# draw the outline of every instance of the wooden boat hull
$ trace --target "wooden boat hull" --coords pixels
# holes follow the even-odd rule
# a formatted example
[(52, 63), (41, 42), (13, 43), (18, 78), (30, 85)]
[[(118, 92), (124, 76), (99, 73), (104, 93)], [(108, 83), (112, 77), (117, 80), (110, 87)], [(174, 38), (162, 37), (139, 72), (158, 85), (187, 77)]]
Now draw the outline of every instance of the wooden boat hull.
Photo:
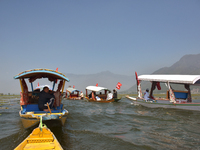
[(22, 111), (19, 111), (19, 114), (21, 118), (22, 123), (24, 127), (24, 128), (28, 128), (33, 127), (39, 124), (40, 120), (40, 117), (45, 114), (47, 115), (43, 117), (43, 121), (46, 122), (55, 122), (62, 126), (64, 125), (67, 117), (68, 111), (64, 109), (61, 113), (39, 113), (29, 112), (25, 114), (22, 114)]
[(193, 110), (200, 111), (200, 103), (172, 103), (168, 100), (161, 100), (145, 101), (144, 99), (140, 99), (136, 98), (138, 99), (128, 96), (125, 97), (131, 100), (134, 100), (132, 101), (136, 104), (139, 104), (146, 107), (153, 108), (169, 108), (178, 109), (189, 110)]
[(17, 146), (14, 150), (46, 150), (63, 150), (63, 149), (53, 133), (46, 127), (45, 126), (42, 130), (38, 127), (39, 128), (34, 129), (32, 133), (21, 143)]
[(90, 102), (95, 102), (104, 103), (117, 102), (122, 99), (120, 98), (121, 99), (114, 98), (110, 100), (105, 100), (105, 99), (97, 101), (98, 100), (89, 99), (87, 96), (86, 99)]

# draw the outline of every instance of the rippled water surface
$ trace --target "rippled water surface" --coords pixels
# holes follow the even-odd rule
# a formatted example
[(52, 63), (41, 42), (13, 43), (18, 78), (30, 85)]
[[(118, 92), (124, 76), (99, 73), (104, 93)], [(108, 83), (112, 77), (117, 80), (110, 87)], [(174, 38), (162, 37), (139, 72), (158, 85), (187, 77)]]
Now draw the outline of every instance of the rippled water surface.
[[(69, 114), (66, 123), (63, 127), (56, 127), (50, 128), (64, 149), (74, 150), (85, 149), (99, 150), (104, 149), (104, 150), (117, 149), (122, 150), (143, 149), (147, 150), (150, 149), (200, 149), (200, 120), (199, 122), (200, 111), (188, 111), (172, 109), (155, 108), (157, 109), (148, 108), (138, 105), (134, 105), (131, 101), (123, 97), (118, 103), (99, 103), (76, 100), (63, 100), (65, 107), (69, 112)], [(33, 130), (23, 128), (18, 112), (20, 108), (19, 100), (14, 99), (10, 99), (11, 103), (6, 103), (0, 106), (0, 149), (12, 150), (26, 138)]]

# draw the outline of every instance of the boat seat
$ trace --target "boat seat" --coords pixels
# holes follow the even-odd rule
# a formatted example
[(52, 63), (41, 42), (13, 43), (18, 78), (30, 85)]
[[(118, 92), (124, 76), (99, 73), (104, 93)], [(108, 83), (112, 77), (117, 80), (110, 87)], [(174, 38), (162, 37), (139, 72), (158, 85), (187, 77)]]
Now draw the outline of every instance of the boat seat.
[(188, 93), (178, 92), (174, 92), (176, 98), (179, 99), (187, 99), (188, 95)]
[[(42, 113), (46, 113), (46, 111), (40, 111), (38, 105), (39, 104), (29, 104), (27, 105), (22, 105), (23, 111), (22, 109), (22, 114), (25, 114), (27, 112)], [(62, 111), (63, 105), (62, 103), (61, 105), (56, 108), (58, 109), (52, 108), (54, 109), (50, 111), (53, 113), (59, 113), (60, 111), (61, 109)]]
[(107, 95), (106, 94), (102, 94), (97, 96), (100, 97), (102, 99), (106, 99)]
[(77, 98), (78, 96), (78, 94), (72, 94), (71, 93), (70, 98)]
[[(188, 92), (186, 91), (178, 91), (174, 90), (174, 94), (176, 99), (187, 99), (188, 97)], [(166, 98), (169, 99), (169, 91), (167, 91), (167, 93), (166, 96), (167, 94)]]

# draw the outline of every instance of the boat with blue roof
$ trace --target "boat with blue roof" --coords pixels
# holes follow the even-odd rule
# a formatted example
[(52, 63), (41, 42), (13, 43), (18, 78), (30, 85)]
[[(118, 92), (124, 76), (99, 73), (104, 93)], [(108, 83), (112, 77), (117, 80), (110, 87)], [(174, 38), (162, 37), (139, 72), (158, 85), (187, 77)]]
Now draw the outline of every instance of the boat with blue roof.
[(83, 92), (79, 90), (74, 88), (73, 86), (73, 89), (70, 85), (66, 90), (65, 98), (67, 98), (69, 100), (79, 100), (85, 98), (82, 96), (81, 98), (81, 92)]
[[(51, 122), (50, 124), (55, 121), (54, 125), (64, 125), (68, 114), (68, 112), (64, 107), (62, 103), (62, 95), (64, 90), (65, 84), (65, 82), (69, 82), (70, 81), (65, 75), (60, 72), (56, 70), (46, 69), (34, 69), (30, 70), (24, 71), (15, 76), (14, 79), (19, 79), (21, 88), (21, 97), (20, 101), (21, 109), (19, 112), (21, 119), (24, 128), (29, 128), (38, 125), (40, 121), (40, 117), (44, 115), (43, 120), (45, 122)], [(33, 88), (34, 86), (34, 81), (35, 81), (42, 78), (43, 79), (48, 79), (52, 84), (52, 88), (51, 92), (57, 93), (57, 95), (55, 98), (56, 103), (57, 103), (56, 107), (53, 107), (53, 110), (49, 109), (49, 111), (41, 111), (38, 106), (38, 103), (40, 90), (39, 88), (35, 89)], [(29, 83), (30, 84), (29, 89), (27, 85), (27, 84)], [(55, 90), (56, 86), (58, 88)]]

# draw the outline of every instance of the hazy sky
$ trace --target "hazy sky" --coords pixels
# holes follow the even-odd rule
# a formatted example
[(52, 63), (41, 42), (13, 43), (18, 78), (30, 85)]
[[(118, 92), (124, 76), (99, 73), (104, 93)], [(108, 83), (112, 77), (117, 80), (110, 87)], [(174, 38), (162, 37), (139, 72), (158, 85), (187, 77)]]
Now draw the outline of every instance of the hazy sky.
[(55, 69), (58, 67), (60, 72), (79, 74), (92, 74), (108, 70), (116, 74), (129, 75), (133, 75), (136, 70), (138, 74), (145, 73), (151, 73), (162, 67), (168, 67), (180, 59), (183, 55), (200, 53), (200, 0), (61, 0), (57, 1), (53, 0), (0, 0), (0, 68), (1, 72), (0, 77), (0, 94), (7, 81), (13, 81), (13, 76), (25, 70), (37, 68), (42, 68)]

